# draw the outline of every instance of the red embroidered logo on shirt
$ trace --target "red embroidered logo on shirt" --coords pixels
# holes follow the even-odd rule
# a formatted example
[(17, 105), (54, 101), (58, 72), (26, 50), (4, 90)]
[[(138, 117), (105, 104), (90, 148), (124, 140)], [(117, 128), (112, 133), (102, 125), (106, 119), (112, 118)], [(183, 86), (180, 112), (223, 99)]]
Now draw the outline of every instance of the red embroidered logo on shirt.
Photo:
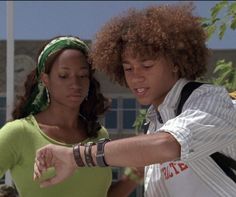
[(169, 162), (169, 163), (162, 167), (161, 170), (164, 175), (165, 180), (168, 180), (169, 178), (173, 178), (172, 177), (177, 175), (183, 171), (189, 168), (188, 167), (186, 164), (185, 164), (181, 162)]

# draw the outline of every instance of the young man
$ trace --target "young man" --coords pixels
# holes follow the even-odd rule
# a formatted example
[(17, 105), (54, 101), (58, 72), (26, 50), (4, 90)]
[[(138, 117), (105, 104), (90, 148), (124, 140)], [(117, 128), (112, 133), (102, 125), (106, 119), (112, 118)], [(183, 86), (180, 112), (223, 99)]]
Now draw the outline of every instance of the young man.
[(86, 163), (85, 157), (91, 157), (95, 164), (99, 166), (145, 166), (145, 196), (152, 197), (166, 197), (205, 196), (209, 197), (226, 196), (234, 196), (236, 191), (235, 183), (227, 176), (211, 157), (210, 155), (219, 151), (236, 159), (236, 111), (226, 90), (222, 87), (218, 87), (208, 84), (204, 84), (195, 89), (184, 104), (180, 114), (176, 112), (179, 102), (182, 88), (190, 81), (195, 80), (205, 72), (208, 54), (208, 50), (205, 44), (206, 34), (201, 26), (199, 18), (192, 14), (193, 8), (187, 5), (176, 5), (168, 6), (163, 5), (150, 7), (142, 10), (131, 10), (111, 20), (98, 32), (95, 42), (93, 43), (91, 56), (95, 67), (106, 72), (109, 77), (123, 85), (127, 85), (142, 105), (151, 105), (147, 114), (147, 119), (150, 123), (147, 135), (128, 138), (109, 142), (105, 140), (92, 147), (91, 154), (86, 154), (86, 147), (78, 145), (80, 154), (75, 154), (71, 148), (64, 148), (51, 145), (44, 147), (37, 152), (34, 177), (39, 178), (48, 166), (55, 166), (57, 173), (55, 177), (42, 183), (42, 187), (58, 183), (66, 178), (79, 167), (84, 164), (78, 164), (74, 161), (81, 160)]

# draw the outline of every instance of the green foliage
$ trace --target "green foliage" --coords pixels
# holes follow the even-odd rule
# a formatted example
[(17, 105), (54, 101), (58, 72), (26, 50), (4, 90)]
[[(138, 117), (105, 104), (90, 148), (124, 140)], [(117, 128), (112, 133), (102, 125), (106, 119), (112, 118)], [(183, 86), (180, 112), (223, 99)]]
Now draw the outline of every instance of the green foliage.
[(215, 68), (213, 72), (216, 76), (212, 78), (212, 83), (216, 84), (217, 85), (224, 85), (229, 92), (234, 91), (236, 90), (236, 69), (231, 61), (227, 62), (224, 60), (219, 60), (217, 63)]
[(144, 124), (147, 111), (146, 109), (140, 109), (139, 112), (139, 114), (138, 114), (134, 123), (133, 126), (135, 129), (137, 135), (142, 129), (143, 124)]
[[(215, 4), (215, 6), (211, 8), (210, 13), (211, 11), (211, 16), (208, 18), (203, 18), (202, 21), (203, 26), (207, 32), (208, 34), (208, 39), (210, 39), (214, 33), (218, 32), (218, 37), (222, 40), (227, 29), (228, 28), (235, 30), (236, 28), (236, 2), (234, 1), (229, 2), (224, 0), (225, 1), (219, 1), (219, 2)], [(232, 91), (236, 90), (236, 70), (231, 61), (227, 62), (224, 60), (219, 60), (216, 64), (213, 72), (214, 76), (209, 80), (208, 81), (212, 83), (217, 85), (221, 85), (225, 86), (228, 91)]]
[(236, 2), (234, 1), (229, 1), (231, 2), (225, 1), (220, 1), (213, 7), (211, 9), (211, 16), (208, 18), (202, 18), (203, 27), (204, 27), (208, 34), (208, 39), (210, 39), (213, 34), (217, 31), (220, 40), (221, 39), (222, 39), (224, 35), (227, 28), (232, 28), (230, 29), (235, 30), (236, 28)]

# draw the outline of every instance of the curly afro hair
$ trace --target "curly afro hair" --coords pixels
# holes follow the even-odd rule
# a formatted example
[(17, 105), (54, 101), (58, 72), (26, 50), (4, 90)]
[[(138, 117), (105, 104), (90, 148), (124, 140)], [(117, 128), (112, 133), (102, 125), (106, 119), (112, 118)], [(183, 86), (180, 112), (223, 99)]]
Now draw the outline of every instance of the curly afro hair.
[(94, 67), (105, 72), (111, 79), (112, 81), (116, 81), (121, 85), (127, 86), (122, 65), (122, 54), (126, 48), (130, 49), (133, 56), (138, 57), (153, 59), (163, 56), (170, 59), (174, 65), (178, 67), (179, 72), (179, 76), (191, 80), (193, 80), (202, 75), (206, 70), (207, 59), (210, 51), (206, 47), (205, 43), (207, 36), (201, 25), (200, 18), (192, 14), (194, 8), (192, 4), (183, 4), (181, 5), (160, 5), (148, 7), (142, 10), (130, 9), (118, 16), (113, 18), (101, 28), (101, 29), (97, 34), (92, 44), (90, 57)]

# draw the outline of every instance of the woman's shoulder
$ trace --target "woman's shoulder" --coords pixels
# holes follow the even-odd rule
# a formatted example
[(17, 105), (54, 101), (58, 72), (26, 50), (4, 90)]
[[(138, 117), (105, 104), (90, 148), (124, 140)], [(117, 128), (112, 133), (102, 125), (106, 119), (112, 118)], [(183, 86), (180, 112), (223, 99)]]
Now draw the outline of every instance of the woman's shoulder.
[(16, 132), (14, 133), (22, 132), (27, 126), (32, 124), (32, 117), (30, 116), (23, 118), (10, 121), (5, 124), (0, 130), (1, 131)]
[(20, 129), (23, 125), (22, 119), (18, 119), (10, 121), (9, 121), (5, 123), (1, 129), (1, 130), (16, 129), (14, 128)]

